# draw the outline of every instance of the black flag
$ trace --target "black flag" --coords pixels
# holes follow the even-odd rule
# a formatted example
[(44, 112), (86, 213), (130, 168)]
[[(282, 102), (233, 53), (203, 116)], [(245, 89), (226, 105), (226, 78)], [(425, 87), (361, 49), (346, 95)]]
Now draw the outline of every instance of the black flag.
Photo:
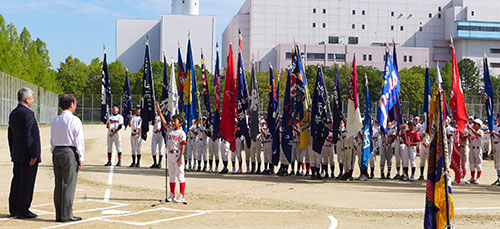
[(124, 87), (123, 89), (124, 91), (125, 98), (123, 102), (123, 111), (124, 123), (125, 129), (126, 129), (129, 123), (129, 121), (132, 115), (131, 114), (133, 104), (131, 94), (130, 82), (129, 77), (128, 68), (126, 71), (126, 77)]
[(147, 132), (149, 131), (149, 123), (155, 119), (154, 102), (154, 92), (152, 76), (149, 49), (149, 41), (146, 41), (146, 45), (144, 62), (143, 83), (142, 95), (141, 104), (141, 114), (142, 124), (141, 129), (142, 127), (141, 135), (142, 139), (146, 140), (147, 136)]
[(103, 74), (102, 83), (102, 94), (101, 115), (101, 121), (105, 124), (107, 123), (108, 119), (109, 111), (109, 107), (111, 103), (111, 95), (110, 80), (108, 68), (106, 60), (106, 54), (104, 51), (103, 70), (102, 68), (103, 71), (102, 76)]

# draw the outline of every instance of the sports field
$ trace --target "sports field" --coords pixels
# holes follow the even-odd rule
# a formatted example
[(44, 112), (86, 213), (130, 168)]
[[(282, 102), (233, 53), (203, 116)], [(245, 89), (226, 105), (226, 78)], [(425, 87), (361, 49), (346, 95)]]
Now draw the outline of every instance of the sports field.
[[(168, 203), (152, 207), (159, 199), (164, 199), (165, 169), (148, 169), (152, 163), (149, 140), (142, 145), (143, 157), (140, 168), (127, 168), (131, 161), (130, 152), (129, 130), (122, 132), (122, 148), (124, 152), (122, 167), (103, 167), (106, 160), (106, 130), (104, 125), (84, 125), (86, 151), (84, 169), (79, 173), (74, 209), (74, 214), (85, 219), (72, 223), (55, 223), (52, 191), (54, 187), (50, 148), (50, 126), (40, 126), (42, 141), (42, 163), (39, 167), (31, 210), (40, 217), (29, 220), (20, 220), (8, 218), (8, 196), (12, 174), (12, 165), (8, 148), (6, 127), (0, 128), (0, 174), (4, 174), (0, 180), (0, 228), (54, 228), (58, 227), (99, 228), (129, 228), (133, 227), (154, 228), (325, 228), (333, 227), (344, 228), (421, 228), (423, 223), (423, 215), (425, 192), (425, 183), (420, 181), (408, 182), (374, 179), (366, 182), (354, 181), (346, 182), (335, 180), (312, 181), (306, 177), (287, 176), (283, 177), (260, 175), (221, 175), (214, 173), (186, 172), (186, 199), (189, 204)], [(458, 228), (500, 228), (500, 187), (489, 185), (497, 178), (492, 161), (488, 160), (483, 163), (484, 171), (480, 185), (453, 185), (456, 219), (452, 222)], [(374, 175), (379, 178), (379, 172)]]

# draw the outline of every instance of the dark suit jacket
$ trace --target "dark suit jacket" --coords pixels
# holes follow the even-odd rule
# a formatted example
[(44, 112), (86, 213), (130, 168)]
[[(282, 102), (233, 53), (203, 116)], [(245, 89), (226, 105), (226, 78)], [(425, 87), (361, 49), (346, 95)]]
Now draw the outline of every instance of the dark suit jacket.
[(41, 150), (40, 143), (40, 138), (38, 126), (34, 112), (20, 103), (11, 113), (9, 117), (8, 139), (12, 162), (28, 163), (31, 158), (37, 158), (37, 163), (41, 162), (40, 154)]

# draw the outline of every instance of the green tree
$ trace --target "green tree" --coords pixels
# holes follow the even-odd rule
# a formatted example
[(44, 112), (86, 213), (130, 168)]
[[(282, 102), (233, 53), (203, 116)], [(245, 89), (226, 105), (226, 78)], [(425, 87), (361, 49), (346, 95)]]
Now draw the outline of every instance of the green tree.
[(481, 88), (481, 77), (479, 73), (479, 69), (474, 61), (468, 58), (464, 58), (458, 62), (459, 71), (463, 89), (464, 94), (469, 95), (477, 95)]
[(82, 94), (86, 91), (85, 90), (89, 76), (88, 66), (77, 58), (73, 58), (72, 56), (68, 56), (65, 61), (61, 63), (58, 69), (56, 77), (57, 81), (60, 82), (60, 87), (63, 93)]

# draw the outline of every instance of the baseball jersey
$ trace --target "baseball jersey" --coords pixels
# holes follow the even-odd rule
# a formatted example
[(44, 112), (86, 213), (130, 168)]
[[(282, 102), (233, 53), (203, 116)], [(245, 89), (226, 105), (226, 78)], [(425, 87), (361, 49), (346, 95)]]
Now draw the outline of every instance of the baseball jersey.
[(133, 116), (131, 120), (131, 127), (133, 132), (137, 131), (141, 128), (142, 124), (142, 120), (140, 116), (134, 115)]
[(175, 130), (169, 128), (167, 135), (168, 139), (167, 144), (167, 152), (176, 151), (180, 151), (181, 147), (181, 146), (186, 144), (186, 136), (185, 132), (181, 129)]
[[(162, 126), (161, 120), (159, 116), (156, 116), (154, 122), (154, 133), (159, 133), (161, 130)], [(159, 129), (160, 131), (158, 131)]]
[(481, 147), (481, 143), (484, 132), (482, 130), (478, 130), (477, 133), (479, 135), (473, 134), (471, 134), (471, 139), (470, 137), (471, 142), (471, 146), (476, 147)]
[[(496, 133), (500, 133), (500, 125), (495, 125), (493, 129)], [(492, 134), (493, 138), (494, 141), (496, 142), (500, 141), (500, 138), (496, 135)]]
[(447, 135), (451, 135), (451, 137), (447, 139), (450, 141), (451, 140), (449, 139), (453, 139), (455, 132), (455, 128), (453, 126), (449, 125), (446, 127), (446, 133)]
[(119, 114), (117, 114), (109, 117), (109, 124), (110, 122), (109, 129), (110, 131), (114, 131), (123, 125), (123, 116)]
[(406, 133), (406, 135), (403, 135), (404, 142), (405, 142), (409, 145), (413, 144), (414, 143), (419, 142), (421, 140), (419, 135), (417, 131), (411, 131), (407, 130)]
[(264, 135), (262, 135), (262, 138), (264, 142), (270, 141), (271, 139), (271, 133), (268, 127), (263, 127), (265, 128), (262, 128)]
[(193, 139), (197, 136), (193, 133), (197, 133), (198, 135), (198, 128), (196, 124), (194, 125), (192, 125), (189, 129), (187, 136), (191, 139), (192, 137)]
[[(197, 136), (200, 141), (206, 141), (207, 137), (206, 132), (210, 130), (205, 127), (201, 125), (198, 128), (198, 136)], [(201, 132), (203, 131), (206, 133)]]

